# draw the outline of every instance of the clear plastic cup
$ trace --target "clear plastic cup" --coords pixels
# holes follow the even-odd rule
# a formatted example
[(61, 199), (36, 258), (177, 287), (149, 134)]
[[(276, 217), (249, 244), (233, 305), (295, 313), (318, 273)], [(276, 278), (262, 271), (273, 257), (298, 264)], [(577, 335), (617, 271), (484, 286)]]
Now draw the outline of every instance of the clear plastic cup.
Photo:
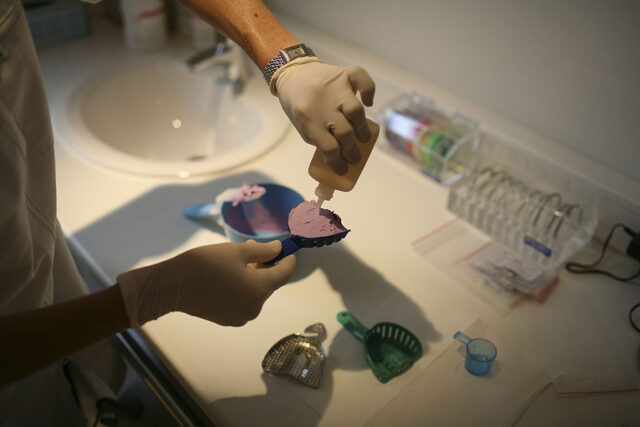
[(497, 355), (497, 350), (494, 344), (485, 339), (480, 338), (472, 339), (459, 331), (454, 334), (454, 338), (466, 345), (466, 352), (465, 367), (467, 371), (476, 376), (484, 376), (488, 374)]

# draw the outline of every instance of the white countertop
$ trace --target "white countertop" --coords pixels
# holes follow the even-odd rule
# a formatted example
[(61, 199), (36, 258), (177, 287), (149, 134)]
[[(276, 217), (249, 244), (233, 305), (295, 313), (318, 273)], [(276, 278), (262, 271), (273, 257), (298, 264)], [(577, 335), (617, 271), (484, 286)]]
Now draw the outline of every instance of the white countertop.
[[(627, 309), (640, 300), (640, 287), (597, 277), (578, 277), (562, 272), (560, 284), (544, 305), (529, 301), (504, 318), (486, 306), (413, 251), (411, 242), (454, 217), (446, 211), (447, 190), (377, 148), (352, 193), (339, 193), (324, 206), (336, 211), (352, 231), (344, 241), (326, 248), (301, 250), (294, 279), (269, 299), (258, 319), (241, 328), (226, 328), (176, 312), (144, 326), (141, 333), (213, 422), (226, 425), (363, 425), (398, 407), (408, 416), (404, 422), (429, 423), (413, 400), (398, 399), (409, 385), (415, 384), (452, 342), (453, 333), (481, 319), (491, 333), (529, 350), (553, 342), (545, 338), (522, 334), (522, 322), (548, 315), (576, 320), (557, 329), (571, 332), (561, 337), (566, 343), (573, 335), (587, 335), (591, 332), (580, 327), (582, 316), (596, 315), (598, 329), (635, 383), (638, 379), (637, 353), (640, 337), (628, 326)], [(212, 200), (221, 190), (244, 183), (275, 182), (291, 187), (311, 199), (316, 183), (305, 172), (314, 150), (291, 128), (284, 139), (262, 157), (227, 172), (183, 179), (141, 177), (110, 171), (85, 161), (69, 151), (56, 133), (58, 215), (64, 229), (112, 280), (122, 271), (167, 258), (195, 246), (226, 241), (222, 233), (199, 227), (181, 216), (181, 209), (188, 204)], [(92, 37), (41, 51), (40, 57), (54, 122), (73, 87), (98, 70), (130, 55), (123, 50), (119, 34), (107, 28)], [(342, 329), (335, 316), (341, 310), (351, 311), (367, 326), (386, 320), (404, 325), (421, 339), (426, 354), (408, 372), (388, 383), (380, 384), (369, 371), (357, 340)], [(541, 393), (518, 421), (519, 425), (640, 423), (639, 392), (561, 398), (550, 385)], [(321, 321), (329, 333), (324, 344), (329, 359), (321, 387), (314, 390), (262, 372), (261, 361), (267, 350), (279, 339)], [(394, 95), (393, 86), (378, 80), (378, 106)], [(312, 45), (319, 51), (342, 48), (325, 37)], [(441, 91), (437, 101), (446, 106), (456, 105), (456, 99)], [(367, 55), (355, 56), (348, 50), (353, 62), (367, 66)], [(514, 410), (495, 403), (495, 412), (508, 414)], [(375, 79), (380, 79), (376, 69), (367, 67)], [(548, 366), (558, 366), (558, 360), (547, 360)], [(383, 74), (392, 74), (395, 68), (388, 66)], [(542, 354), (555, 354), (552, 348)]]

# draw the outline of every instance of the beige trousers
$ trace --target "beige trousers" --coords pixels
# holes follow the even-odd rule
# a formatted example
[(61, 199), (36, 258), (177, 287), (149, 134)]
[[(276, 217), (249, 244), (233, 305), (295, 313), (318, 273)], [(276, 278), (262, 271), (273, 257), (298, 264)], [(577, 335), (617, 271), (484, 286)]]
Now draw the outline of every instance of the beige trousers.
[[(56, 197), (54, 148), (49, 112), (36, 54), (20, 0), (0, 0), (0, 316), (21, 311), (29, 310), (88, 294), (88, 289), (79, 274), (56, 218)], [(0, 426), (86, 425), (86, 418), (79, 412), (61, 368), (61, 362), (57, 362), (37, 373), (0, 390)], [(112, 339), (70, 356), (73, 368), (81, 383), (94, 384), (100, 381), (85, 381), (86, 378), (104, 378), (117, 391), (124, 376), (124, 365), (114, 348)], [(92, 387), (81, 387), (85, 397)], [(0, 369), (12, 369), (3, 365)]]

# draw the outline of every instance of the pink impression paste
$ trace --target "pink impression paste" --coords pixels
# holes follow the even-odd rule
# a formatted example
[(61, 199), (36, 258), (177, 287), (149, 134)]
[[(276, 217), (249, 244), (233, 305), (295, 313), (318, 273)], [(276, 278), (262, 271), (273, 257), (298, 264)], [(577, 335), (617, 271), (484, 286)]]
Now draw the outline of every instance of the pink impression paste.
[(340, 217), (327, 209), (317, 208), (316, 201), (306, 201), (299, 204), (290, 212), (288, 220), (289, 230), (291, 235), (296, 235), (308, 238), (315, 238), (331, 236), (342, 232), (349, 231), (342, 225)]
[(232, 206), (237, 206), (238, 204), (246, 202), (257, 199), (261, 197), (266, 193), (266, 189), (262, 186), (254, 185), (251, 186), (245, 183), (234, 193), (231, 197)]

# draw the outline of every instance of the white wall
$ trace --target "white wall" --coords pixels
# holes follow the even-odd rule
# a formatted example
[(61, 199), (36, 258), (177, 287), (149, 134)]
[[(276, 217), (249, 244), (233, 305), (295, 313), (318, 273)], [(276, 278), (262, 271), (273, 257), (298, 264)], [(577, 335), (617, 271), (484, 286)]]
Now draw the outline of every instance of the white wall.
[(280, 16), (288, 17), (403, 67), (409, 71), (479, 105), (495, 112), (543, 136), (580, 153), (640, 183), (640, 1), (571, 0), (504, 0), (438, 0), (430, 1), (408, 0), (268, 0), (269, 7)]

